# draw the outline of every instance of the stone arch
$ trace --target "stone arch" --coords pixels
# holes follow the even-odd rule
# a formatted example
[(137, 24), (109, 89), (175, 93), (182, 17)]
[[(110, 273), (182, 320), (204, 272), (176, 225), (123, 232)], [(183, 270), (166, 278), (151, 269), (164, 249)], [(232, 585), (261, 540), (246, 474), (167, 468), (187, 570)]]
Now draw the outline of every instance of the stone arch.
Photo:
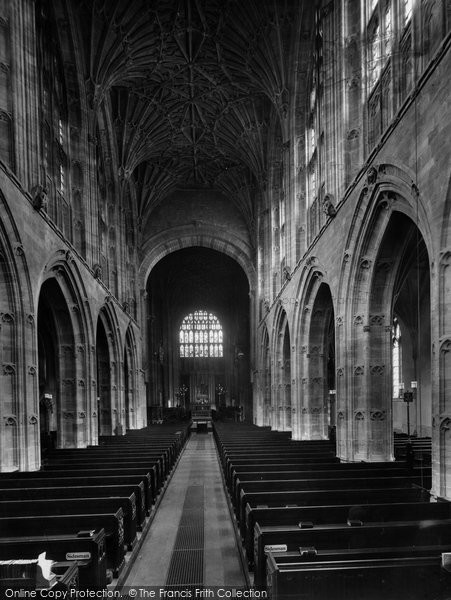
[(260, 346), (260, 386), (259, 405), (256, 412), (258, 425), (269, 426), (271, 425), (271, 363), (270, 340), (267, 326), (264, 323), (260, 339), (261, 339)]
[(0, 370), (0, 384), (2, 403), (2, 417), (0, 423), (0, 472), (32, 470), (37, 470), (40, 465), (39, 440), (39, 422), (37, 376), (36, 323), (28, 267), (19, 233), (4, 196), (0, 190), (0, 348), (2, 348)]
[(145, 284), (151, 271), (160, 260), (172, 252), (186, 248), (198, 246), (212, 249), (225, 254), (235, 260), (243, 269), (248, 279), (250, 290), (255, 289), (256, 274), (252, 259), (252, 252), (250, 246), (240, 238), (229, 231), (222, 232), (212, 227), (205, 225), (198, 226), (192, 225), (184, 227), (174, 228), (172, 238), (167, 240), (167, 234), (153, 237), (146, 245), (143, 251), (145, 257), (140, 267), (141, 288), (145, 289)]
[[(301, 439), (326, 439), (329, 433), (328, 428), (331, 423), (335, 425), (335, 410), (331, 416), (329, 397), (329, 389), (334, 389), (335, 383), (335, 333), (334, 306), (330, 287), (324, 280), (323, 269), (312, 260), (310, 268), (307, 275), (296, 326), (299, 354), (299, 371), (301, 387), (301, 405), (299, 409), (300, 417), (297, 436)], [(333, 367), (328, 363), (333, 361)], [(333, 373), (328, 372), (333, 368)]]
[(100, 310), (97, 318), (96, 337), (97, 400), (98, 406), (98, 427), (99, 435), (122, 435), (125, 431), (125, 410), (121, 393), (123, 382), (123, 353), (118, 349), (122, 348), (117, 317), (109, 296)]
[(136, 347), (137, 349), (133, 328), (129, 325), (125, 334), (124, 357), (124, 425), (125, 429), (133, 429), (137, 428), (138, 415), (137, 414), (139, 404), (138, 373)]
[(384, 163), (370, 166), (363, 180), (358, 202), (348, 231), (338, 291), (338, 297), (343, 299), (337, 309), (339, 314), (348, 309), (350, 305), (348, 300), (354, 297), (353, 293), (356, 275), (362, 262), (374, 255), (378, 248), (387, 223), (393, 211), (401, 212), (411, 219), (416, 224), (425, 242), (429, 256), (432, 256), (433, 237), (429, 224), (428, 212), (423, 198), (415, 183), (415, 173), (403, 165)]
[[(430, 271), (429, 261), (431, 242), (431, 236), (420, 195), (414, 183), (408, 186), (409, 180), (401, 170), (389, 165), (370, 168), (357, 211), (359, 219), (354, 221), (351, 234), (347, 244), (345, 274), (341, 279), (339, 296), (345, 300), (343, 310), (346, 327), (340, 343), (347, 347), (347, 359), (350, 364), (345, 380), (349, 400), (347, 408), (347, 418), (341, 421), (344, 429), (337, 434), (339, 438), (348, 440), (347, 449), (342, 448), (340, 456), (352, 460), (393, 460), (391, 362), (391, 329), (397, 294), (401, 292), (403, 272), (406, 277), (413, 267), (408, 254), (417, 250), (419, 242), (428, 279)], [(428, 312), (429, 330), (430, 337), (430, 314), (425, 303), (424, 311)], [(375, 419), (370, 416), (376, 413), (383, 417)], [(430, 303), (430, 284), (426, 293)], [(355, 413), (359, 415), (358, 423), (352, 417)], [(342, 345), (341, 351), (344, 357), (346, 350)]]
[(92, 325), (87, 298), (86, 291), (75, 260), (70, 252), (61, 250), (56, 253), (45, 267), (42, 275), (37, 307), (38, 320), (39, 376), (39, 399), (41, 415), (53, 429), (42, 430), (42, 434), (50, 434), (47, 440), (41, 439), (43, 445), (49, 443), (58, 447), (84, 447), (97, 441), (93, 429), (95, 406), (93, 399), (91, 342), (93, 338)]
[(291, 380), (291, 374), (292, 370), (291, 359), (291, 341), (287, 314), (284, 308), (280, 307), (275, 318), (274, 337), (273, 341), (272, 390), (272, 428), (278, 430), (291, 430), (292, 423)]

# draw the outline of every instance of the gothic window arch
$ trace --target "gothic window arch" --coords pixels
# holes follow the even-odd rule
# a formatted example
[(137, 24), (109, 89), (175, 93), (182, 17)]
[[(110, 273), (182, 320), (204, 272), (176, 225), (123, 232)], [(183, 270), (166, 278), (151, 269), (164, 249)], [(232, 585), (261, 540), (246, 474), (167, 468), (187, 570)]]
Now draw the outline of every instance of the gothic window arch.
[(393, 393), (393, 398), (398, 400), (402, 386), (402, 341), (400, 324), (396, 316), (393, 320), (392, 329), (392, 371)]
[(391, 100), (393, 93), (391, 56), (393, 52), (394, 26), (393, 12), (394, 0), (379, 0), (376, 2), (372, 2), (369, 8), (366, 30), (366, 56), (365, 71), (367, 86), (368, 133), (367, 137), (368, 147), (369, 152), (376, 143), (379, 137), (388, 126), (392, 118), (392, 107)]
[(71, 223), (72, 219), (68, 197), (69, 186), (68, 181), (68, 136), (67, 97), (62, 58), (56, 32), (55, 20), (50, 5), (44, 2), (36, 2), (36, 14), (38, 38), (38, 55), (40, 79), (40, 90), (41, 100), (40, 105), (42, 129), (42, 160), (43, 182), (49, 193), (49, 215), (66, 236), (72, 239)]
[(223, 343), (224, 343), (222, 326), (218, 318), (213, 314), (204, 310), (198, 310), (185, 316), (180, 327), (179, 336), (180, 358), (222, 358), (224, 354)]

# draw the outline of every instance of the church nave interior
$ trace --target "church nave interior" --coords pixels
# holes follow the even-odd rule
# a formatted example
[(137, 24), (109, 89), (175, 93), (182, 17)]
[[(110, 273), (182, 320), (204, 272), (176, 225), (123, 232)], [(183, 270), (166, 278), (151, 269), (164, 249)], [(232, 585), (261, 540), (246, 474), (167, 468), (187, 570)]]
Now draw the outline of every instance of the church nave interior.
[[(232, 588), (275, 600), (449, 600), (450, 591), (451, 519), (451, 220), (450, 138), (451, 3), (447, 0), (0, 0), (0, 588), (5, 594), (96, 591), (125, 596), (141, 585), (161, 597), (226, 597)], [(36, 562), (44, 551), (54, 572)]]

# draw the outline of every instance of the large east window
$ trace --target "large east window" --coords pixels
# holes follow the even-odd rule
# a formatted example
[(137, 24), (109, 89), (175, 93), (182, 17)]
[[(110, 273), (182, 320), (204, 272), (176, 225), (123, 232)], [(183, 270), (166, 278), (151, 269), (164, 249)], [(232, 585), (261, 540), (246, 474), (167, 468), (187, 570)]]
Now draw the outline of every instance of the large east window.
[(180, 357), (185, 358), (219, 358), (223, 357), (223, 332), (222, 327), (217, 317), (213, 314), (203, 310), (199, 310), (187, 315), (183, 320), (179, 331)]

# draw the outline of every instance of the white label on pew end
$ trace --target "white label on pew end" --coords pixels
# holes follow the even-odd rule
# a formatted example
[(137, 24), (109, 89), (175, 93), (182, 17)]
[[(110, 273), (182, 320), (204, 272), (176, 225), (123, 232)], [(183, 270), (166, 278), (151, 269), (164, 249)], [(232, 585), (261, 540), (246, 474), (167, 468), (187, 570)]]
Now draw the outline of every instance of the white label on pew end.
[(270, 552), (287, 552), (287, 545), (285, 544), (274, 544), (272, 545), (265, 545), (264, 547), (264, 551), (266, 554)]
[(442, 569), (443, 567), (446, 571), (451, 572), (451, 553), (442, 553)]
[(67, 553), (66, 554), (66, 560), (87, 560), (91, 558), (91, 553), (89, 552), (69, 552)]

